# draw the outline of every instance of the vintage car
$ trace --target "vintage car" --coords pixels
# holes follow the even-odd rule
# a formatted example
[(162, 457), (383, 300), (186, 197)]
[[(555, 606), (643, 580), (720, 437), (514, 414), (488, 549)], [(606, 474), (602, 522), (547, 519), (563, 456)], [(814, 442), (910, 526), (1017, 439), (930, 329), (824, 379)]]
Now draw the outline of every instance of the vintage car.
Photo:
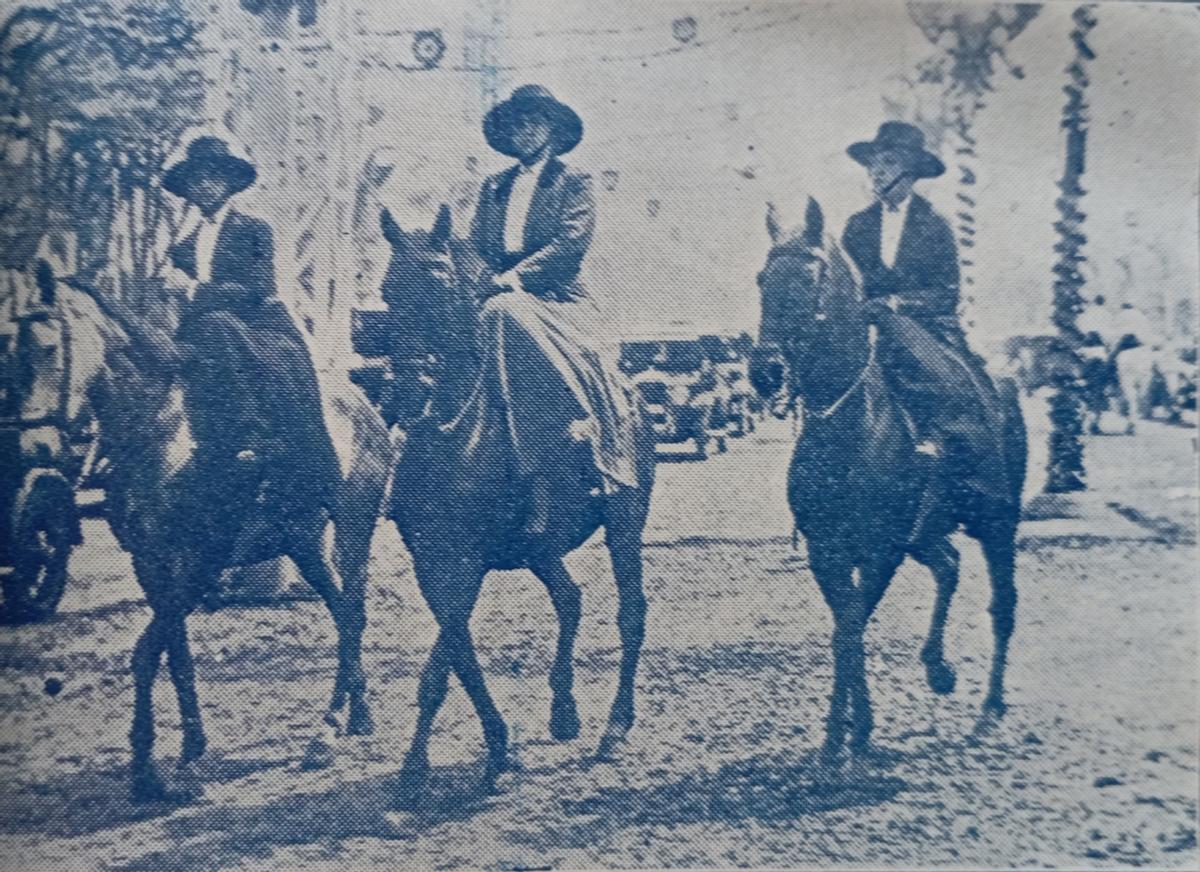
[(668, 444), (694, 443), (698, 456), (706, 456), (711, 445), (721, 452), (726, 448), (724, 428), (712, 423), (724, 414), (720, 409), (722, 391), (718, 389), (718, 379), (699, 342), (694, 339), (667, 339), (630, 342), (622, 346), (622, 369), (630, 375), (646, 406), (658, 442)]
[(741, 436), (754, 431), (757, 417), (762, 415), (763, 403), (749, 382), (748, 351), (743, 352), (739, 337), (704, 335), (699, 338), (707, 358), (711, 361), (718, 380), (718, 401), (716, 405), (713, 426), (726, 426), (730, 435)]
[(70, 336), (66, 321), (60, 317), (52, 298), (17, 312), (7, 311), (0, 328), (0, 455), (6, 459), (0, 466), (0, 623), (21, 623), (45, 619), (55, 612), (68, 581), (68, 562), (71, 550), (82, 541), (80, 516), (75, 497), (76, 486), (93, 444), (68, 416), (71, 357)]

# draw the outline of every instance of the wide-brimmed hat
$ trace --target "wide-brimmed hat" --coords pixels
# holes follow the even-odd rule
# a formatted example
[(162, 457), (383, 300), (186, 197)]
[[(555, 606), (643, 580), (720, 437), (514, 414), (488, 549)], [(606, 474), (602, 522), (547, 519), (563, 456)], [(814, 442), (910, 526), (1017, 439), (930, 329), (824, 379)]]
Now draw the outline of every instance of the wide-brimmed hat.
[(864, 165), (873, 155), (886, 151), (892, 151), (900, 154), (908, 160), (910, 169), (916, 178), (930, 178), (942, 175), (945, 171), (945, 165), (937, 156), (925, 148), (924, 135), (919, 128), (911, 124), (897, 121), (889, 121), (881, 124), (874, 140), (857, 142), (848, 147), (847, 152), (852, 159)]
[(250, 162), (231, 153), (228, 143), (215, 136), (202, 136), (190, 142), (185, 158), (167, 169), (163, 178), (163, 188), (169, 192), (186, 199), (192, 184), (200, 178), (214, 176), (226, 180), (233, 195), (244, 190), (254, 183), (256, 176), (256, 169)]
[(526, 112), (535, 111), (543, 113), (553, 128), (552, 150), (557, 154), (563, 154), (574, 148), (582, 139), (583, 123), (577, 113), (567, 105), (557, 100), (548, 89), (539, 85), (525, 85), (516, 89), (509, 98), (493, 107), (484, 118), (483, 131), (489, 145), (495, 150), (512, 157), (518, 157), (511, 141), (513, 123), (518, 116)]

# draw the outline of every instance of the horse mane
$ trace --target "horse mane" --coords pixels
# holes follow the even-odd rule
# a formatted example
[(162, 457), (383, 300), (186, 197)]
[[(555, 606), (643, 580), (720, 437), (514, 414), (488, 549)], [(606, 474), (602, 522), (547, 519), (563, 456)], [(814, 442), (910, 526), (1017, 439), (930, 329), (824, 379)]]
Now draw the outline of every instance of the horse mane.
[(68, 398), (68, 418), (74, 420), (87, 405), (89, 392), (97, 380), (108, 374), (108, 353), (128, 346), (129, 338), (118, 324), (106, 315), (89, 295), (60, 280), (56, 288), (56, 310), (65, 321), (69, 334), (71, 362)]

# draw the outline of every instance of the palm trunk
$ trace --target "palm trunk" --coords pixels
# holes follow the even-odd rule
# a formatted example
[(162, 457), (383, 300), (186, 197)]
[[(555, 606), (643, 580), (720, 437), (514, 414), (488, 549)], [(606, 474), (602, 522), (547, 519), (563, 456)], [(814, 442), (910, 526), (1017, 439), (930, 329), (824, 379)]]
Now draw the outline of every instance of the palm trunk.
[[(1067, 95), (1062, 124), (1066, 132), (1064, 173), (1058, 184), (1061, 194), (1056, 203), (1060, 217), (1054, 226), (1060, 238), (1055, 247), (1058, 257), (1055, 267), (1053, 322), (1068, 347), (1077, 347), (1080, 337), (1075, 321), (1083, 306), (1082, 288), (1085, 282), (1078, 266), (1086, 259), (1082, 251), (1086, 238), (1083, 229), (1086, 216), (1079, 207), (1085, 191), (1082, 180), (1086, 165), (1087, 107), (1085, 96), (1088, 80), (1085, 66), (1096, 56), (1085, 39), (1097, 22), (1090, 7), (1081, 5), (1073, 15), (1074, 25), (1070, 37), (1075, 49), (1075, 57), (1065, 71), (1070, 79), (1064, 90)], [(1051, 401), (1051, 427), (1046, 493), (1063, 493), (1084, 490), (1086, 486), (1082, 434), (1083, 401), (1080, 380), (1073, 376), (1063, 376), (1056, 385), (1056, 392)]]

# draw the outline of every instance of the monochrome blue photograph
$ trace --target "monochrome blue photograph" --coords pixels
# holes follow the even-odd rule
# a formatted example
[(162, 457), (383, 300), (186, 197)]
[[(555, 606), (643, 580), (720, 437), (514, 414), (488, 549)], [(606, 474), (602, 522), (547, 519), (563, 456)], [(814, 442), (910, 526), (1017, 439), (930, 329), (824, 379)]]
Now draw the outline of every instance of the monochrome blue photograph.
[(1200, 318), (1200, 2), (868, 0), (3, 0), (0, 28), (0, 870), (18, 870), (1181, 869), (1200, 867), (1200, 620), (1197, 365)]

